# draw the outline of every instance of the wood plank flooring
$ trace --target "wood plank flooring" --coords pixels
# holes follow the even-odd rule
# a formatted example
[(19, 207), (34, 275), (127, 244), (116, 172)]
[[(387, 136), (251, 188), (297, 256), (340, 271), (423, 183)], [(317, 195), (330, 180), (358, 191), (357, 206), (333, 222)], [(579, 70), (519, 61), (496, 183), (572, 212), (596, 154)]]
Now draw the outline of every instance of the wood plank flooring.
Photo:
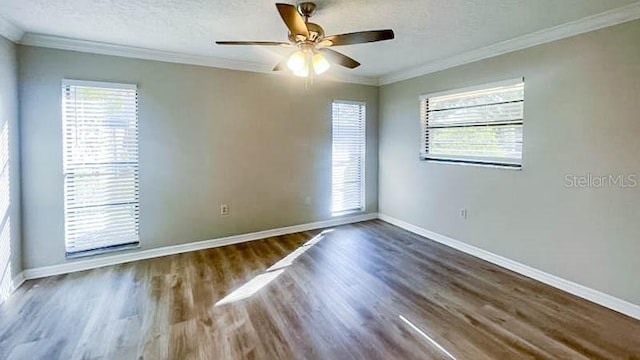
[[(640, 359), (640, 322), (410, 233), (378, 220), (333, 228), (331, 232), (308, 232), (126, 264), (27, 282), (6, 302), (0, 306), (0, 359), (449, 359)], [(229, 294), (229, 303), (215, 305)], [(299, 248), (312, 238), (317, 243)]]

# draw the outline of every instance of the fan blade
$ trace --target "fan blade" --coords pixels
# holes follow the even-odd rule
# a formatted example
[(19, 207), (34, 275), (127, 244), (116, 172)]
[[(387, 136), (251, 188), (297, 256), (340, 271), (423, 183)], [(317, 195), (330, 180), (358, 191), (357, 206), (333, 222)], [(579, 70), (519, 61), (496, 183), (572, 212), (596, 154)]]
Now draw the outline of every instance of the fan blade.
[(301, 15), (298, 12), (295, 6), (288, 4), (276, 3), (277, 8), (284, 22), (293, 36), (299, 35), (304, 36), (307, 40), (309, 37), (309, 32), (305, 22)]
[(331, 41), (332, 46), (337, 46), (348, 45), (372, 42), (382, 41), (387, 40), (394, 39), (395, 36), (393, 30), (388, 29), (386, 30), (379, 30), (358, 32), (336, 35), (328, 36), (323, 39), (323, 41)]
[(360, 63), (353, 59), (345, 55), (330, 49), (324, 48), (316, 50), (325, 56), (331, 63), (335, 63), (342, 66), (352, 69), (357, 67), (361, 65)]
[(286, 42), (282, 42), (260, 41), (216, 41), (215, 43), (219, 45), (254, 45), (275, 46), (290, 46), (291, 44)]

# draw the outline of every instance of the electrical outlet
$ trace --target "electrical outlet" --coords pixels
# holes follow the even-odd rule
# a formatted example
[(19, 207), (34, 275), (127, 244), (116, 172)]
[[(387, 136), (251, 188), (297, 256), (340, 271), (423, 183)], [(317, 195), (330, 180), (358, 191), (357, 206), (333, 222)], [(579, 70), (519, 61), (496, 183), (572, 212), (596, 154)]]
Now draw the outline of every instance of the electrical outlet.
[(305, 200), (305, 205), (311, 205), (311, 203), (312, 201), (310, 196), (306, 196), (304, 202)]
[(225, 204), (222, 204), (220, 208), (220, 214), (223, 215), (228, 215), (229, 213), (229, 206)]
[(468, 210), (464, 208), (462, 209), (460, 209), (459, 213), (460, 217), (466, 220), (468, 217)]

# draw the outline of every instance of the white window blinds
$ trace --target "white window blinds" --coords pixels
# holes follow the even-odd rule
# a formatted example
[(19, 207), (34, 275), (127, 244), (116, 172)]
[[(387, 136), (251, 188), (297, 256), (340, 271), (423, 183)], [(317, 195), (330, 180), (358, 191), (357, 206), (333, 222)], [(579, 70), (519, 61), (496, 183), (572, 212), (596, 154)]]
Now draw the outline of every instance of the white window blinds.
[(65, 243), (67, 255), (102, 249), (108, 249), (129, 245), (137, 245), (139, 241), (139, 190), (138, 145), (137, 90), (135, 85), (62, 80), (62, 107), (64, 162), (63, 166), (64, 178)]
[(521, 167), (522, 161), (523, 131), (524, 83), (522, 79), (491, 84), (476, 88), (424, 96), (420, 97), (422, 130), (421, 159), (454, 162), (489, 164), (516, 167)]
[(364, 209), (364, 175), (365, 153), (365, 125), (366, 121), (365, 110), (365, 104), (360, 102), (334, 101), (332, 105), (332, 122), (333, 126), (332, 139), (332, 215), (338, 215), (354, 211), (360, 211)]

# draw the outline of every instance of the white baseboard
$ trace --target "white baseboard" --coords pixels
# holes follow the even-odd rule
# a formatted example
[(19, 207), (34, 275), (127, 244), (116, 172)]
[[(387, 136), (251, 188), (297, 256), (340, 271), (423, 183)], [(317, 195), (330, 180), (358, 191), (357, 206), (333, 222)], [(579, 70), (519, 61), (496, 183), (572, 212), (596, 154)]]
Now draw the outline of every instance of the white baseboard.
[(24, 271), (22, 272), (21, 272), (14, 277), (12, 281), (13, 283), (13, 291), (17, 290), (26, 280)]
[(631, 317), (640, 319), (640, 306), (576, 283), (545, 272), (501, 256), (437, 233), (425, 229), (379, 212), (379, 219), (419, 235), (468, 254), (518, 273), (577, 296)]
[(92, 259), (78, 260), (63, 264), (37, 268), (27, 269), (15, 277), (13, 281), (15, 290), (26, 280), (87, 270), (113, 265), (158, 257), (252, 241), (271, 237), (370, 220), (377, 218), (424, 237), (505, 268), (590, 301), (634, 318), (640, 319), (640, 306), (548, 273), (465, 243), (383, 214), (370, 213), (352, 216), (348, 216), (322, 221), (220, 238), (122, 254)]
[(101, 267), (147, 259), (182, 253), (240, 243), (272, 237), (317, 229), (341, 225), (375, 219), (379, 216), (375, 213), (339, 217), (328, 220), (309, 223), (232, 236), (177, 245), (140, 251), (119, 254), (111, 256), (72, 261), (62, 264), (23, 270), (24, 277), (22, 281), (32, 279), (69, 273), (93, 269)]

